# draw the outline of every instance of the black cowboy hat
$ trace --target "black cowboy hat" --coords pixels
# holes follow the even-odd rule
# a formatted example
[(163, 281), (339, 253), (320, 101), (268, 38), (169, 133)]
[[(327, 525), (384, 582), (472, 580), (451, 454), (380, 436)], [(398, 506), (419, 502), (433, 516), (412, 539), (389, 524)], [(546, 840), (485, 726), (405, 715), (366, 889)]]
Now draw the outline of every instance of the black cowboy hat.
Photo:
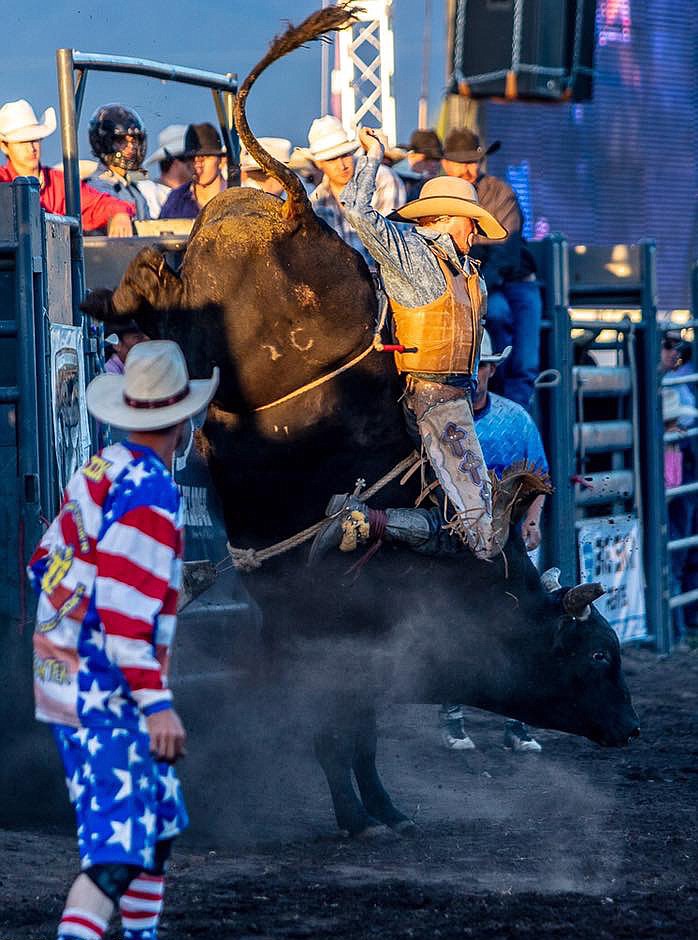
[(401, 149), (405, 150), (409, 153), (416, 153), (423, 154), (426, 159), (435, 160), (440, 160), (443, 154), (441, 142), (436, 132), (431, 129), (418, 129), (413, 131), (410, 137), (409, 143), (405, 145), (401, 145)]
[(212, 155), (221, 156), (225, 153), (219, 133), (211, 123), (190, 124), (186, 130), (184, 141), (184, 155), (187, 157)]
[(457, 128), (450, 131), (445, 140), (443, 150), (443, 159), (460, 163), (469, 163), (478, 162), (501, 148), (501, 141), (494, 141), (486, 150), (480, 143), (479, 136), (467, 128)]

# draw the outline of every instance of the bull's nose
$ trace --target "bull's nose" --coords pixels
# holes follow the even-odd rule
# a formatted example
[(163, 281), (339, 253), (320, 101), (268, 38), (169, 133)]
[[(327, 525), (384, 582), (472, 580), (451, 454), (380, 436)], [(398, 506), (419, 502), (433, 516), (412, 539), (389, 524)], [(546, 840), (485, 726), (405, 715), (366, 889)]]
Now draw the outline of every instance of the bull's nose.
[(634, 738), (638, 738), (640, 735), (640, 728), (639, 726), (635, 726), (630, 732), (628, 737), (628, 741), (629, 741)]

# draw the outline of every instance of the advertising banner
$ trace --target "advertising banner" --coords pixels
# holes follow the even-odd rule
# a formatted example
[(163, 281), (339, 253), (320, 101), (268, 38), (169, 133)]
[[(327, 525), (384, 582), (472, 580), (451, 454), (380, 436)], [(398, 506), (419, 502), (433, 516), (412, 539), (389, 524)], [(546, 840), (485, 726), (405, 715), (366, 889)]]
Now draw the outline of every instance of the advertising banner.
[(71, 476), (90, 455), (90, 437), (88, 415), (86, 407), (83, 344), (83, 335), (80, 327), (53, 323), (50, 329), (52, 413), (59, 486), (61, 493)]
[(579, 529), (578, 538), (581, 583), (600, 582), (605, 588), (607, 593), (595, 602), (595, 606), (615, 630), (621, 643), (647, 636), (640, 527), (637, 518), (628, 517), (623, 519), (590, 520)]

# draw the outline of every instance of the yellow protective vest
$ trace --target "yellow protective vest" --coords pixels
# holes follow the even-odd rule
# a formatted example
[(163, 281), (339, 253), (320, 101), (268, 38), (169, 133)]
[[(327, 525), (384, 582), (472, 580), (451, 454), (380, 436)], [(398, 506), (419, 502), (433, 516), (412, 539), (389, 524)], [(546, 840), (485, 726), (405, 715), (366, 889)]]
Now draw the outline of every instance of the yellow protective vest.
[(397, 343), (406, 347), (416, 349), (416, 352), (394, 353), (399, 372), (416, 372), (438, 374), (473, 373), (482, 333), (481, 322), (485, 306), (485, 298), (481, 286), (479, 273), (467, 274), (456, 272), (442, 248), (433, 245), (429, 248), (435, 254), (446, 282), (446, 289), (442, 295), (429, 303), (418, 307), (406, 307), (389, 297), (389, 301)]

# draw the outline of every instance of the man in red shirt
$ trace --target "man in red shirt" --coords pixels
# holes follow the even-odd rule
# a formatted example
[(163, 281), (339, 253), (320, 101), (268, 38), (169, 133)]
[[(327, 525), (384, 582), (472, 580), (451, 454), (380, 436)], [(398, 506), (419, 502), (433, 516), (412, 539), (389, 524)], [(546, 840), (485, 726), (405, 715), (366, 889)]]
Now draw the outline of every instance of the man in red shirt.
[[(41, 140), (55, 131), (56, 119), (54, 108), (47, 108), (39, 122), (29, 102), (20, 100), (4, 104), (0, 109), (0, 150), (8, 157), (8, 162), (0, 168), (0, 182), (10, 182), (19, 176), (36, 177), (40, 184), (40, 203), (45, 210), (62, 215), (66, 213), (64, 176), (61, 171), (41, 165)], [(85, 183), (81, 183), (81, 204), (83, 229), (87, 232), (106, 229), (108, 236), (125, 237), (133, 235), (131, 223), (134, 209), (120, 200), (99, 192)]]

